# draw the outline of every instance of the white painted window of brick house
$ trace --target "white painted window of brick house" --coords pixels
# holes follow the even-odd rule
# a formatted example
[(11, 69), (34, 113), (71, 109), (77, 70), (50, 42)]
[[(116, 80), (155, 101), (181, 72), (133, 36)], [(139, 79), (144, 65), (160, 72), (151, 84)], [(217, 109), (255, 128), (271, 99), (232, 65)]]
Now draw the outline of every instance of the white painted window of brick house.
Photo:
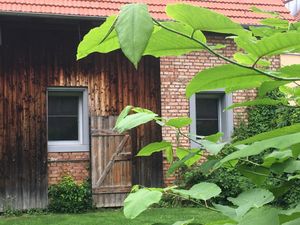
[[(192, 96), (190, 100), (190, 117), (192, 118), (193, 122), (190, 127), (190, 132), (201, 136), (205, 136), (220, 132), (224, 132), (223, 140), (226, 141), (230, 140), (233, 130), (233, 110), (228, 110), (224, 111), (224, 109), (232, 104), (232, 94), (225, 94), (224, 90), (214, 90), (216, 91), (203, 92)], [(197, 147), (192, 143), (191, 143), (192, 147)]]

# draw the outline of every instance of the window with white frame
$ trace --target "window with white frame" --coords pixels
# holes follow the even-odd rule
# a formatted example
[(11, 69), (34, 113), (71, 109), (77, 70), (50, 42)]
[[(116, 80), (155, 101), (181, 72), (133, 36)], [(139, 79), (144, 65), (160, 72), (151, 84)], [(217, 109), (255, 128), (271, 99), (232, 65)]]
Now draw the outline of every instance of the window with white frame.
[(87, 89), (83, 88), (48, 88), (48, 152), (61, 152), (84, 151), (89, 151), (89, 141), (88, 118)]
[(223, 90), (215, 90), (217, 91), (198, 93), (191, 97), (190, 104), (190, 117), (194, 120), (190, 128), (191, 133), (196, 134), (200, 136), (206, 136), (220, 132), (224, 132), (223, 140), (229, 140), (231, 136), (233, 129), (233, 115), (232, 110), (224, 111), (224, 109), (232, 104), (232, 94), (225, 94)]

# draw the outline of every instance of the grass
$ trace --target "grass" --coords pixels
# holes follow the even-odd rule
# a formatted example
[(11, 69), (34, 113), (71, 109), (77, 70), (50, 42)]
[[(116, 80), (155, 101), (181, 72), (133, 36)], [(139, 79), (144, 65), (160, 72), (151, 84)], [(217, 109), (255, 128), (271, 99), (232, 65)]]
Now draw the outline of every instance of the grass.
[(125, 218), (121, 210), (104, 210), (92, 212), (81, 214), (59, 214), (37, 215), (25, 215), (18, 217), (0, 217), (0, 225), (120, 225), (170, 225), (179, 220), (186, 220), (194, 218), (194, 224), (204, 224), (206, 223), (224, 219), (223, 216), (215, 212), (210, 211), (206, 209), (192, 208), (155, 208), (147, 211), (142, 214), (134, 220), (130, 220)]

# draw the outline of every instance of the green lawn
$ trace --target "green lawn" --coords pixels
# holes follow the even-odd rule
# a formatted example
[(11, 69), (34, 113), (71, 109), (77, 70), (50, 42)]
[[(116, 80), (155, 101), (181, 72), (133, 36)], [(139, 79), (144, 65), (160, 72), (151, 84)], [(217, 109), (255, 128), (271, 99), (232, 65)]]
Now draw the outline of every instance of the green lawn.
[(129, 220), (124, 217), (121, 210), (111, 210), (99, 211), (82, 214), (76, 214), (72, 215), (68, 214), (60, 214), (38, 215), (34, 216), (26, 215), (19, 217), (0, 217), (0, 225), (118, 225), (116, 224), (125, 225), (172, 225), (175, 221), (180, 220), (185, 220), (193, 218), (195, 219), (195, 224), (202, 224), (213, 221), (225, 218), (219, 214), (205, 209), (189, 208), (169, 208), (165, 209), (161, 208), (155, 208), (145, 212), (134, 220)]

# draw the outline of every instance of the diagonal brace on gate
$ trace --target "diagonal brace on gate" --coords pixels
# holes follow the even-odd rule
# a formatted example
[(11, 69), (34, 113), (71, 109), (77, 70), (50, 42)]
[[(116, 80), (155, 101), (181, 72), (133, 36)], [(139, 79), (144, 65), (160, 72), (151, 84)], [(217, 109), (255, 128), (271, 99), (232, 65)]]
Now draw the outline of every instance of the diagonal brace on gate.
[(130, 137), (128, 134), (124, 136), (124, 137), (118, 146), (115, 153), (112, 156), (109, 162), (105, 168), (102, 175), (101, 176), (96, 183), (95, 187), (96, 186), (99, 187), (103, 182), (110, 171), (118, 155), (121, 153)]

